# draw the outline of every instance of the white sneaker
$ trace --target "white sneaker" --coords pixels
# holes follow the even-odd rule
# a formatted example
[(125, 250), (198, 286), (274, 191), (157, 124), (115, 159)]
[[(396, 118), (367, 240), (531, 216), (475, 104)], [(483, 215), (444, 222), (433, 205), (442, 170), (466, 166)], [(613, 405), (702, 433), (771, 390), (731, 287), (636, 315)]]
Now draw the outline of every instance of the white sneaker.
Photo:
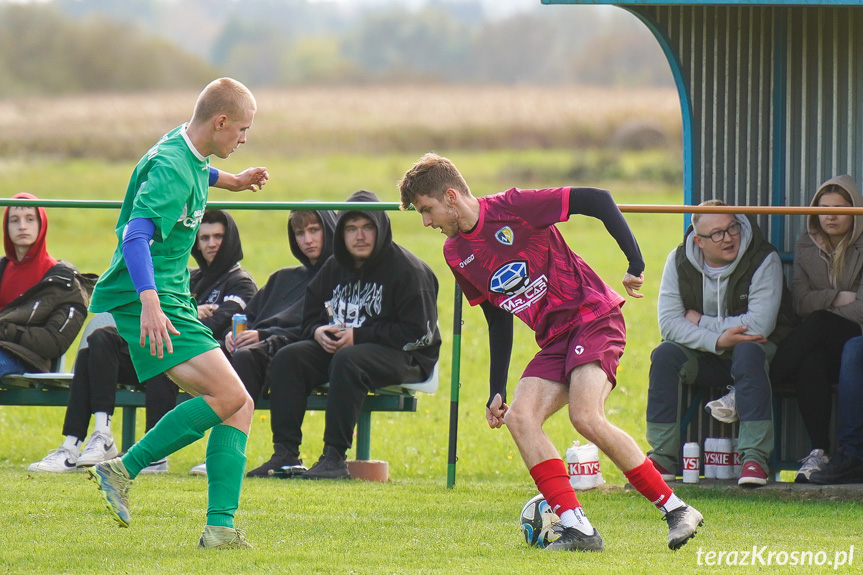
[(724, 423), (733, 423), (739, 420), (736, 408), (735, 397), (735, 390), (733, 386), (728, 386), (729, 393), (715, 400), (709, 402), (705, 405), (705, 409), (717, 420)]
[(795, 478), (795, 483), (809, 483), (809, 478), (811, 474), (824, 468), (830, 460), (829, 456), (825, 454), (822, 449), (813, 449), (807, 456), (800, 461), (802, 465), (797, 472)]
[(189, 473), (190, 475), (207, 476), (206, 462), (200, 464), (195, 466), (191, 469)]
[(85, 444), (84, 448), (77, 461), (77, 467), (89, 467), (116, 457), (118, 452), (114, 439), (110, 432), (94, 431)]
[(145, 474), (159, 474), (168, 472), (168, 464), (167, 459), (163, 459), (152, 463), (146, 467), (141, 470), (140, 473)]
[(52, 451), (43, 459), (28, 466), (28, 471), (59, 472), (68, 472), (78, 470), (76, 464), (79, 458), (79, 453), (62, 446), (57, 449)]

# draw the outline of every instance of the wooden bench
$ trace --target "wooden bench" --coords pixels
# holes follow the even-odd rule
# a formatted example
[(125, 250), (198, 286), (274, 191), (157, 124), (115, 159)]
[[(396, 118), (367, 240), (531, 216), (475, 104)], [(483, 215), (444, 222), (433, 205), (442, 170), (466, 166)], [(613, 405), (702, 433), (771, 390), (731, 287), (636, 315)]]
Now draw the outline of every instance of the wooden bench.
[[(425, 382), (410, 383), (379, 389), (367, 396), (362, 406), (357, 425), (356, 460), (370, 460), (371, 412), (415, 412), (417, 408), (417, 393), (434, 393), (438, 387), (439, 370), (437, 363), (431, 375)], [(11, 375), (0, 378), (0, 405), (45, 406), (68, 406), (72, 373), (63, 371), (61, 366), (58, 372), (46, 373), (27, 373), (20, 375)], [(139, 386), (121, 386), (116, 390), (115, 405), (123, 411), (121, 448), (126, 451), (136, 440), (137, 409), (145, 407), (145, 394)], [(327, 402), (326, 387), (315, 390), (309, 397), (307, 410), (323, 411)], [(86, 339), (93, 330), (106, 324), (90, 325), (97, 322), (91, 320), (82, 332), (80, 349), (86, 346)], [(256, 402), (256, 409), (269, 409), (269, 401), (261, 399)], [(178, 403), (190, 399), (189, 395), (181, 392), (178, 397)], [(65, 355), (60, 365), (68, 364)]]

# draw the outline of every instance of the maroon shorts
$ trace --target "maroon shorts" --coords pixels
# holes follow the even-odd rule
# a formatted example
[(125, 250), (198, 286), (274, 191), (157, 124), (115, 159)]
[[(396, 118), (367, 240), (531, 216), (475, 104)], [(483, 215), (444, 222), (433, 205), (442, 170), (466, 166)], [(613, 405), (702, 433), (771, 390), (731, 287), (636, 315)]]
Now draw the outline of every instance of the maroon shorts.
[(563, 334), (538, 352), (524, 370), (522, 377), (536, 377), (567, 384), (569, 374), (575, 367), (593, 362), (598, 362), (612, 384), (616, 386), (616, 371), (625, 346), (626, 338), (625, 323), (621, 308), (617, 307), (601, 317), (577, 326), (567, 333)]

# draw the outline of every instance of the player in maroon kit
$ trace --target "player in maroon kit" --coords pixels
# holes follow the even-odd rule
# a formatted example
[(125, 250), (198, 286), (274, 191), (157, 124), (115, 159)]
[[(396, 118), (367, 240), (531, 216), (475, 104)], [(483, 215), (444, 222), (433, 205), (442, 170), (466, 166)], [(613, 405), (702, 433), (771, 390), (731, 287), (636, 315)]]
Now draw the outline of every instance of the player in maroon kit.
[[(609, 192), (593, 188), (516, 189), (476, 199), (454, 164), (448, 159), (429, 152), (407, 171), (399, 184), (402, 209), (412, 206), (422, 215), (423, 225), (439, 229), (445, 235), (444, 256), (471, 306), (480, 304), (488, 321), (491, 359), (490, 394), (485, 415), (491, 428), (507, 426), (540, 492), (560, 517), (564, 527), (563, 535), (547, 548), (601, 552), (604, 546), (602, 538), (586, 517), (570, 484), (564, 461), (541, 427), (547, 418), (569, 403), (569, 417), (577, 432), (597, 445), (622, 471), (631, 484), (662, 512), (669, 528), (668, 547), (678, 549), (694, 536), (704, 517), (677, 497), (628, 434), (610, 423), (605, 416), (604, 404), (616, 381), (616, 370), (625, 345), (625, 324), (620, 308), (625, 300), (607, 285), (566, 243), (555, 224), (576, 213), (601, 219), (630, 262), (622, 283), (631, 297), (641, 298), (644, 264), (637, 242)], [(524, 370), (510, 406), (506, 401), (506, 377), (512, 345), (512, 315), (516, 315), (534, 330), (540, 350)]]

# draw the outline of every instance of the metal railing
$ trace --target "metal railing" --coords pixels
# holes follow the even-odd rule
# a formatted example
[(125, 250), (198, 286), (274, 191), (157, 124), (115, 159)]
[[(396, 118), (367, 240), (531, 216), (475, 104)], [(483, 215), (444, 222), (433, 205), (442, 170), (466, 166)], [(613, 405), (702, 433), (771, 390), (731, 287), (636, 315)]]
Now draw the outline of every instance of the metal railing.
[[(777, 206), (705, 206), (638, 204), (618, 204), (619, 209), (625, 213), (686, 214), (703, 213), (713, 213), (787, 215), (834, 214), (863, 215), (863, 208), (843, 207)], [(460, 358), (462, 315), (462, 292), (456, 283), (454, 295), (452, 365), (450, 396), (450, 417), (447, 468), (447, 488), (455, 485), (457, 453), (458, 410), (460, 379)], [(356, 209), (358, 204), (354, 202), (290, 202), (268, 201), (255, 202), (241, 201), (208, 202), (207, 208), (231, 210), (333, 210)], [(120, 209), (123, 202), (114, 200), (73, 200), (0, 198), (0, 206), (10, 206), (93, 209)], [(400, 211), (399, 202), (362, 202), (362, 210)]]

